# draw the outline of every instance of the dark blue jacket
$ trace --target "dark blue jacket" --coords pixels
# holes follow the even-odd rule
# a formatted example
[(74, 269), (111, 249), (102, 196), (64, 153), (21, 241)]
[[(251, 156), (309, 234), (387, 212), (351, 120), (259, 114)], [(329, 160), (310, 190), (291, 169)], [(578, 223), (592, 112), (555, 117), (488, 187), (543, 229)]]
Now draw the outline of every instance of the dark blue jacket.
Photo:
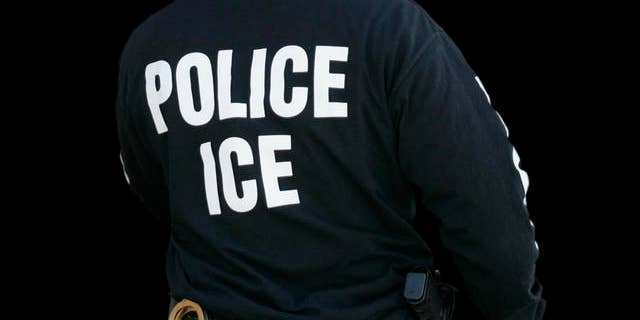
[(418, 265), (432, 265), (431, 251), (413, 226), (418, 198), (437, 217), (442, 245), (451, 252), (472, 299), (487, 319), (540, 319), (545, 305), (534, 277), (538, 251), (526, 206), (527, 175), (518, 168), (519, 158), (508, 140), (508, 131), (493, 108), (483, 86), (451, 39), (416, 3), (406, 0), (217, 0), (184, 0), (175, 2), (146, 20), (132, 35), (121, 57), (117, 116), (123, 163), (131, 187), (154, 214), (171, 225), (171, 235), (165, 267), (173, 296), (198, 301), (212, 314), (237, 319), (386, 319), (411, 319), (411, 310), (401, 296), (406, 272)]

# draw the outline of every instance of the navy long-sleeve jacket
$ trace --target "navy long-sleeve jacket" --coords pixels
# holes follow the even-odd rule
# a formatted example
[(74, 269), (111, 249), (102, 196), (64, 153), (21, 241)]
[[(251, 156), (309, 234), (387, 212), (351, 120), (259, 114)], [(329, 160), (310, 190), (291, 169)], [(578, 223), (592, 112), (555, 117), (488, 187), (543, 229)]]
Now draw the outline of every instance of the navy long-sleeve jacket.
[(432, 265), (431, 251), (413, 226), (418, 198), (437, 218), (443, 246), (450, 251), (473, 301), (488, 319), (541, 319), (545, 304), (534, 276), (538, 252), (525, 201), (528, 179), (509, 140), (507, 128), (493, 108), (480, 81), (454, 43), (417, 3), (406, 0), (233, 0), (179, 0), (150, 17), (131, 36), (122, 54), (116, 112), (124, 168), (131, 187), (154, 215), (170, 224), (171, 234), (165, 267), (173, 297), (197, 300), (212, 314), (235, 319), (412, 319), (411, 310), (402, 295), (405, 274), (417, 265)]

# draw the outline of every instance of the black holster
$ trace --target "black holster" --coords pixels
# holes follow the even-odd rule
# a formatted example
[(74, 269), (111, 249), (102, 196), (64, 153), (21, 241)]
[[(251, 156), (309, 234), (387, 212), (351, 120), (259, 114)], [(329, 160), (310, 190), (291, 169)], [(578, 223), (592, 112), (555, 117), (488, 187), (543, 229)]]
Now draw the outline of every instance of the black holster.
[(404, 298), (411, 307), (419, 320), (452, 320), (455, 307), (455, 298), (456, 288), (446, 283), (442, 282), (440, 274), (438, 270), (432, 271), (426, 267), (417, 267), (407, 274), (404, 291)]

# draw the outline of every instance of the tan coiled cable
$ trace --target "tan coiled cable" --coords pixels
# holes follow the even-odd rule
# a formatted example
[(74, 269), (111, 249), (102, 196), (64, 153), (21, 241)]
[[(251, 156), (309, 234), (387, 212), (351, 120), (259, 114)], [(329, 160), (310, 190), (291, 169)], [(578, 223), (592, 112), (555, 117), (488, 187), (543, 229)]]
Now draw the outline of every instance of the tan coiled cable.
[(173, 308), (169, 316), (169, 320), (181, 320), (187, 313), (192, 312), (196, 312), (198, 320), (208, 320), (200, 305), (192, 301), (187, 299), (183, 299), (183, 300), (176, 304)]

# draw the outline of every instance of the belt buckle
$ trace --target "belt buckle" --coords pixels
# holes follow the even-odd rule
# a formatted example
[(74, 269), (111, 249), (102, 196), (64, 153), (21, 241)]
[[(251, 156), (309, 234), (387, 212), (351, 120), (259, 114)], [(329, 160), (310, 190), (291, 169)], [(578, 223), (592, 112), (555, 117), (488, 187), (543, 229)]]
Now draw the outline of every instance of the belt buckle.
[(169, 315), (169, 320), (182, 320), (185, 315), (190, 312), (195, 312), (198, 320), (208, 320), (207, 315), (199, 304), (188, 299), (183, 299), (174, 306), (171, 311)]

